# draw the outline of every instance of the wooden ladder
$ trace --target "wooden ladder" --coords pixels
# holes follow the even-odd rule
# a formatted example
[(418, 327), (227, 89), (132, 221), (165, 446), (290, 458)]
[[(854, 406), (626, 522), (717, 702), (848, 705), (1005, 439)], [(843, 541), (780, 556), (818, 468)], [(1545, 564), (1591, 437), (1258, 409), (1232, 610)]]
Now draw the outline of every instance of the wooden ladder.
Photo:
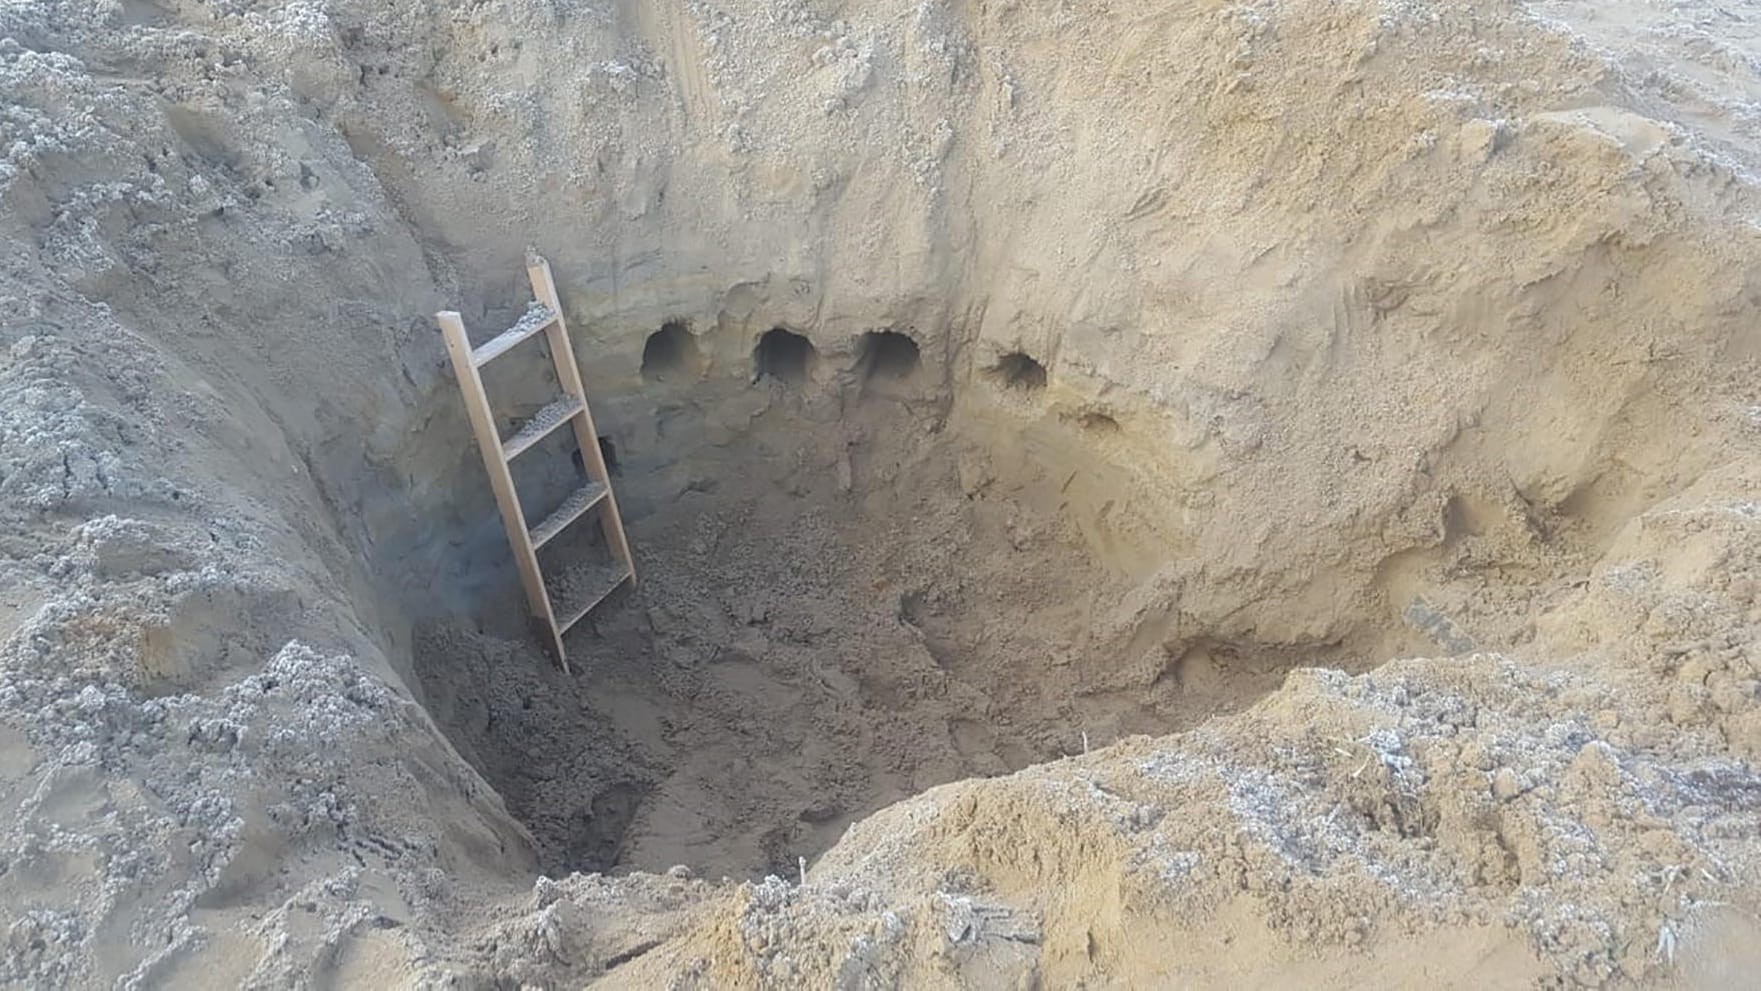
[[(575, 359), (549, 265), (544, 258), (530, 253), (525, 262), (535, 298), (527, 312), (514, 326), (478, 347), (472, 348), (459, 312), (443, 311), (436, 314), (533, 615), (549, 633), (549, 648), (564, 671), (569, 671), (562, 636), (626, 581), (635, 584), (634, 564)], [(542, 408), (508, 437), (501, 437), (479, 371), (485, 364), (543, 333), (564, 395)], [(564, 425), (571, 424), (587, 480), (536, 526), (528, 527), (510, 469), (512, 460)], [(539, 563), (538, 550), (592, 510), (596, 510), (605, 541), (615, 559), (610, 568), (585, 567), (566, 573), (558, 597), (573, 600), (559, 614)]]

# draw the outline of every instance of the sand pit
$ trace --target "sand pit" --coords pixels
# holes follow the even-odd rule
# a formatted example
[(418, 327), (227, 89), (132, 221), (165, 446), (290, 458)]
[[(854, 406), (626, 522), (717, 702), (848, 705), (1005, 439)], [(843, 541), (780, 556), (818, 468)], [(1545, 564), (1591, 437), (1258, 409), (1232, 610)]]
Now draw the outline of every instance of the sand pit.
[[(924, 362), (921, 347), (902, 331), (866, 332), (837, 353), (820, 353), (805, 336), (778, 327), (761, 332), (747, 362), (711, 361), (694, 377), (681, 356), (710, 350), (663, 327), (643, 344), (646, 387), (623, 408), (653, 403), (613, 438), (621, 454), (616, 482), (640, 561), (643, 587), (590, 617), (591, 630), (568, 640), (582, 679), (554, 672), (523, 632), (524, 612), (497, 548), (469, 571), (501, 570), (503, 587), (475, 614), (419, 624), (414, 654), (426, 706), (531, 829), (554, 870), (663, 869), (679, 863), (740, 877), (793, 872), (800, 857), (822, 853), (856, 817), (934, 785), (1087, 752), (1135, 733), (1168, 733), (1241, 708), (1275, 687), (1300, 654), (1340, 655), (1342, 643), (1268, 644), (1175, 633), (1171, 621), (1114, 615), (1131, 587), (1131, 566), (1092, 547), (1082, 530), (1111, 531), (1113, 510), (1087, 499), (1130, 497), (1106, 463), (1095, 447), (1119, 433), (1015, 399), (1011, 382), (980, 376), (970, 400), (975, 411), (951, 416), (946, 399), (953, 370)], [(1042, 452), (1018, 466), (997, 465), (987, 453), (1007, 424), (1025, 425)]]
[[(1760, 19), (1738, 5), (1534, 2), (1057, 4), (342, 0), (0, 4), (0, 983), (24, 987), (606, 987), (1731, 986), (1753, 971), (1761, 906), (1761, 342)], [(640, 575), (568, 634), (569, 674), (536, 638), (433, 313), (453, 308), (482, 336), (522, 318), (527, 249), (550, 259)], [(504, 430), (555, 400), (559, 386), (536, 346), (485, 369)], [(568, 497), (583, 469), (565, 430), (520, 457), (516, 481), (535, 514)], [(583, 525), (542, 549), (561, 569), (602, 549)]]

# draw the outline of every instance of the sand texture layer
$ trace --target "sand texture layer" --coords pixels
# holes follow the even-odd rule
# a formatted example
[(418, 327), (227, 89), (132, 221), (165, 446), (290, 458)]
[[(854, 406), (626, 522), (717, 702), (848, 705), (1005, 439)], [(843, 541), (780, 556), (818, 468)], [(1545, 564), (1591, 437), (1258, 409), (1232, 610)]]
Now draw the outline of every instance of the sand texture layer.
[[(1167, 0), (0, 0), (0, 985), (36, 988), (580, 987), (789, 988), (1742, 986), (1761, 968), (1761, 9), (1716, 0)], [(539, 649), (433, 313), (458, 309), (479, 345), (528, 314), (525, 251), (550, 260), (639, 574), (569, 634), (570, 675)], [(485, 369), (504, 436), (559, 395), (536, 343)], [(528, 518), (542, 519), (582, 484), (569, 430), (515, 462)], [(592, 525), (575, 526), (543, 549), (556, 573), (608, 553)]]

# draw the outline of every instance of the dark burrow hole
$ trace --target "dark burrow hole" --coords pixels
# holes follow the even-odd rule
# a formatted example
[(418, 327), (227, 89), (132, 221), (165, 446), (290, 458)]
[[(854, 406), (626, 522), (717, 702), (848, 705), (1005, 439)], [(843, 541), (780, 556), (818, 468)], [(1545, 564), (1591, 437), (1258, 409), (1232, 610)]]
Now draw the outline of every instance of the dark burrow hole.
[(986, 373), (1005, 387), (1027, 390), (1043, 389), (1047, 381), (1047, 374), (1043, 364), (1021, 351), (1003, 355)]
[(863, 381), (900, 380), (908, 378), (920, 365), (919, 346), (909, 336), (893, 331), (875, 331), (863, 334), (858, 343), (856, 367)]
[[(616, 476), (622, 474), (616, 446), (614, 441), (606, 436), (599, 436), (597, 440), (601, 455), (609, 474)], [(570, 454), (575, 467), (578, 471), (585, 473), (584, 459), (580, 450), (575, 450)]]
[(769, 376), (790, 385), (800, 385), (806, 382), (817, 358), (817, 352), (812, 343), (804, 336), (779, 327), (766, 332), (760, 339), (754, 350), (754, 381)]
[(700, 360), (696, 341), (685, 324), (679, 321), (669, 321), (659, 330), (649, 335), (646, 341), (641, 362), (641, 375), (645, 381), (653, 383), (677, 382), (693, 378), (700, 367)]

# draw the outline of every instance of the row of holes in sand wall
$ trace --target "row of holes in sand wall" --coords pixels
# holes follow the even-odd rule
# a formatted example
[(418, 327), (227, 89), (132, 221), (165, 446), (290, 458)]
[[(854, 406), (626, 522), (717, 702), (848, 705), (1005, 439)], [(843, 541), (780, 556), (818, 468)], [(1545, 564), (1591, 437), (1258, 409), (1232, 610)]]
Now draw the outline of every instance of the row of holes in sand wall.
[[(702, 374), (706, 362), (687, 324), (673, 320), (646, 338), (640, 371), (644, 381), (658, 384), (691, 382)], [(778, 326), (762, 334), (752, 352), (752, 381), (768, 378), (797, 387), (810, 380), (819, 362), (818, 350), (806, 336)], [(853, 370), (863, 381), (906, 380), (918, 370), (921, 362), (919, 346), (912, 338), (894, 330), (864, 332), (858, 342)], [(1010, 352), (984, 371), (985, 376), (1002, 387), (1027, 391), (1043, 389), (1047, 381), (1046, 369), (1040, 362), (1023, 352)]]

